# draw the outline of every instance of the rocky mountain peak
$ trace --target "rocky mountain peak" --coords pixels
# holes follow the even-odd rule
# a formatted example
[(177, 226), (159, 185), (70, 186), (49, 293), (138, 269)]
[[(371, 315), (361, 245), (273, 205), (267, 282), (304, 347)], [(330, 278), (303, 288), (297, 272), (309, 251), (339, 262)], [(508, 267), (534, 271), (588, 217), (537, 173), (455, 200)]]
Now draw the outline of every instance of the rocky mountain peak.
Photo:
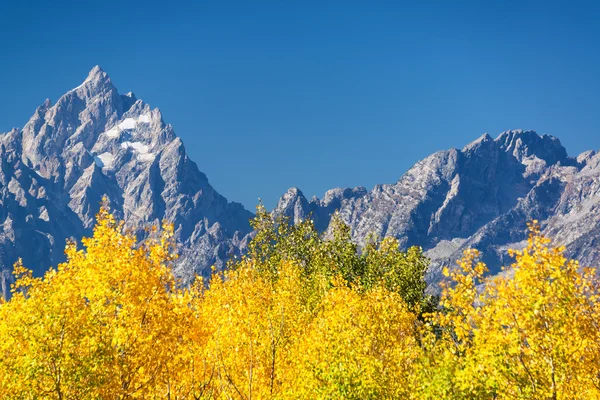
[[(39, 273), (62, 259), (65, 239), (69, 237), (78, 238), (88, 234), (103, 196), (108, 195), (114, 212), (143, 239), (147, 224), (158, 224), (164, 219), (173, 223), (180, 243), (181, 261), (176, 271), (185, 279), (192, 279), (196, 273), (207, 275), (211, 265), (223, 266), (228, 254), (240, 252), (246, 236), (251, 230), (249, 220), (253, 215), (237, 203), (231, 203), (213, 189), (207, 178), (189, 158), (181, 139), (176, 136), (172, 126), (164, 123), (162, 113), (136, 97), (132, 92), (120, 95), (107, 73), (97, 66), (92, 69), (82, 84), (63, 95), (54, 105), (48, 100), (38, 108), (23, 129), (0, 136), (2, 153), (11, 151), (10, 157), (3, 155), (0, 169), (0, 251), (6, 257), (0, 261), (7, 269), (18, 255), (22, 255), (26, 264)], [(22, 237), (18, 232), (37, 232), (33, 235)], [(10, 230), (4, 223), (10, 219)]]
[(593, 150), (588, 150), (578, 155), (576, 159), (577, 161), (580, 165), (584, 165), (586, 164), (599, 153)]
[[(25, 127), (0, 134), (0, 269), (9, 269), (19, 255), (38, 274), (62, 260), (65, 239), (88, 236), (102, 196), (108, 195), (114, 212), (143, 239), (144, 227), (166, 219), (174, 224), (181, 256), (175, 272), (187, 282), (197, 274), (208, 276), (212, 265), (223, 266), (227, 258), (242, 253), (251, 237), (249, 219), (254, 216), (239, 204), (230, 202), (214, 190), (207, 177), (188, 156), (183, 143), (158, 109), (151, 107), (131, 92), (121, 95), (103, 70), (95, 66), (81, 85), (69, 91), (54, 104), (48, 100), (38, 107)], [(335, 211), (352, 229), (353, 239), (361, 246), (370, 235), (397, 237), (401, 246), (420, 245), (432, 260), (429, 282), (439, 281), (442, 264), (452, 267), (465, 248), (473, 247), (482, 251), (492, 271), (511, 262), (505, 255), (508, 247), (518, 248), (526, 237), (526, 223), (533, 219), (540, 220), (545, 232), (567, 247), (568, 256), (579, 259), (584, 266), (600, 263), (600, 252), (597, 239), (600, 233), (600, 155), (591, 150), (571, 159), (557, 138), (532, 131), (512, 130), (501, 133), (495, 140), (486, 133), (463, 148), (439, 151), (415, 164), (394, 183), (376, 185), (371, 191), (363, 187), (330, 189), (321, 199), (313, 197), (309, 202), (300, 189), (293, 187), (283, 195), (273, 213), (288, 216), (294, 224), (311, 216), (318, 231), (326, 232)]]
[(502, 149), (508, 153), (512, 154), (515, 158), (521, 162), (525, 159), (535, 157), (546, 162), (547, 166), (552, 164), (570, 162), (566, 149), (562, 145), (559, 139), (550, 135), (540, 135), (531, 130), (526, 131), (522, 130), (512, 130), (501, 133), (496, 140)]
[(281, 197), (275, 209), (274, 214), (278, 216), (282, 215), (288, 217), (292, 223), (297, 223), (309, 217), (311, 212), (309, 203), (303, 193), (297, 187), (292, 187)]
[(47, 98), (43, 103), (42, 105), (38, 107), (37, 111), (41, 113), (43, 113), (45, 112), (52, 107), (52, 102), (51, 100)]
[[(92, 104), (103, 100), (105, 101), (114, 96), (119, 97), (116, 88), (113, 84), (109, 75), (98, 66), (95, 66), (89, 73), (85, 80), (80, 85), (69, 91), (65, 95), (61, 97), (57, 103), (64, 101), (66, 104), (81, 101), (87, 104)], [(122, 112), (126, 111), (121, 109), (120, 99), (114, 99), (116, 100), (114, 105), (117, 110)]]
[(487, 146), (492, 146), (495, 144), (494, 139), (487, 133), (485, 133), (477, 139), (472, 142), (468, 144), (463, 148), (462, 152), (476, 151), (481, 148)]
[(110, 83), (110, 78), (106, 72), (98, 65), (96, 65), (91, 69), (85, 82), (93, 82), (98, 84), (103, 83)]
[(291, 188), (287, 190), (288, 191), (284, 194), (283, 198), (291, 199), (295, 199), (299, 198), (304, 197), (304, 195), (300, 189), (296, 187), (291, 187)]
[(512, 130), (501, 133), (495, 140), (486, 133), (460, 150), (454, 149), (439, 151), (415, 164), (396, 183), (377, 185), (371, 190), (338, 188), (327, 191), (322, 200), (316, 198), (305, 204), (297, 194), (298, 188), (287, 193), (274, 211), (294, 215), (309, 212), (314, 216), (316, 228), (325, 233), (335, 210), (352, 229), (353, 239), (361, 246), (370, 235), (396, 237), (403, 248), (413, 245), (421, 246), (433, 261), (428, 278), (433, 284), (441, 279), (441, 266), (446, 265), (452, 268), (466, 248), (476, 248), (482, 251), (492, 272), (497, 273), (500, 265), (508, 265), (512, 262), (506, 254), (507, 248), (520, 248), (527, 237), (527, 223), (534, 219), (541, 221), (544, 231), (567, 246), (568, 254), (590, 265), (600, 262), (600, 252), (597, 241), (600, 230), (600, 157), (595, 151), (584, 152), (575, 159), (569, 157), (558, 139), (549, 135), (539, 135), (534, 131)]

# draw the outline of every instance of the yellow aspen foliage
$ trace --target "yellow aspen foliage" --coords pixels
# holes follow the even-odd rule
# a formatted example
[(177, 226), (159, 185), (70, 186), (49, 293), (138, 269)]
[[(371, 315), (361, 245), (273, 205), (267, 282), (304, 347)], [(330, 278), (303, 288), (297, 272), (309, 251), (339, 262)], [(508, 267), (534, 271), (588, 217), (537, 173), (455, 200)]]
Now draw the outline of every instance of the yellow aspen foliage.
[(298, 328), (305, 324), (300, 295), (302, 287), (300, 279), (299, 268), (291, 264), (281, 265), (281, 278), (274, 283), (258, 274), (251, 263), (215, 276), (211, 283), (210, 289), (206, 290), (199, 306), (202, 321), (209, 337), (201, 352), (210, 370), (205, 392), (209, 397), (222, 398), (280, 398), (282, 381), (290, 372), (289, 346), (293, 339), (299, 336)]
[(165, 226), (160, 234), (140, 245), (132, 235), (123, 232), (122, 224), (116, 222), (105, 205), (101, 210), (92, 237), (83, 239), (84, 250), (78, 250), (73, 243), (66, 247), (67, 262), (51, 269), (41, 278), (33, 278), (30, 271), (18, 264), (15, 269), (17, 280), (13, 288), (12, 298), (0, 307), (0, 350), (2, 357), (0, 364), (0, 397), (32, 399), (43, 398), (72, 399), (97, 398), (110, 399), (168, 397), (180, 389), (172, 382), (184, 371), (179, 343), (184, 341), (188, 308), (181, 300), (182, 295), (176, 291), (174, 279), (169, 267), (175, 257), (172, 227)]
[(309, 322), (305, 332), (294, 345), (290, 357), (295, 367), (294, 379), (286, 380), (286, 398), (353, 399), (407, 399), (414, 398), (416, 382), (414, 375), (413, 365), (421, 354), (416, 338), (417, 316), (410, 311), (398, 294), (379, 287), (364, 294), (343, 284), (338, 284), (326, 294), (316, 316)]
[(426, 295), (424, 277), (427, 261), (419, 247), (401, 251), (395, 239), (369, 242), (361, 252), (351, 241), (349, 229), (337, 218), (328, 238), (319, 235), (309, 220), (292, 227), (260, 210), (254, 223), (257, 231), (247, 256), (230, 263), (228, 270), (214, 274), (209, 283), (197, 278), (192, 286), (184, 288), (171, 271), (176, 258), (173, 228), (168, 224), (150, 229), (147, 240), (140, 242), (102, 205), (92, 237), (83, 239), (81, 248), (70, 242), (65, 249), (67, 261), (38, 278), (18, 261), (10, 299), (0, 303), (0, 399), (482, 399), (600, 399), (600, 286), (595, 272), (565, 258), (563, 248), (553, 248), (534, 222), (526, 249), (512, 252), (516, 262), (497, 277), (489, 278), (476, 250), (468, 250), (453, 271), (444, 270), (449, 279), (437, 306), (436, 298)]
[(580, 267), (576, 261), (568, 260), (564, 257), (564, 248), (552, 248), (549, 240), (541, 235), (539, 228), (534, 220), (527, 247), (521, 251), (510, 251), (517, 258), (511, 269), (491, 279), (482, 279), (486, 266), (475, 261), (478, 254), (474, 251), (467, 252), (460, 262), (460, 269), (450, 275), (455, 283), (445, 288), (441, 303), (443, 311), (430, 315), (430, 324), (438, 339), (429, 339), (428, 356), (423, 359), (423, 374), (431, 380), (422, 380), (434, 399), (437, 395), (445, 398), (520, 399), (600, 399), (599, 326), (598, 292), (599, 286), (594, 271)]

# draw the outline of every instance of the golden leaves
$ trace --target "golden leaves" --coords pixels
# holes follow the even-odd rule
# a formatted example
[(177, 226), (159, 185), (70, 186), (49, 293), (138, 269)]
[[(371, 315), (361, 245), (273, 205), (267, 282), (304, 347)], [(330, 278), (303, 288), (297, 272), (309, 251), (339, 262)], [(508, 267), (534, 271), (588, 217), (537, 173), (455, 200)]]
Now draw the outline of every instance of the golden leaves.
[(116, 398), (225, 399), (290, 398), (510, 399), (515, 398), (600, 399), (600, 292), (595, 270), (583, 268), (563, 256), (564, 249), (551, 247), (534, 220), (527, 248), (511, 252), (517, 257), (512, 269), (493, 279), (485, 278), (486, 268), (476, 250), (467, 250), (455, 269), (442, 271), (453, 281), (444, 287), (439, 309), (425, 297), (423, 276), (428, 263), (419, 247), (400, 252), (396, 239), (372, 240), (360, 254), (340, 219), (330, 241), (320, 237), (309, 219), (295, 227), (285, 226), (260, 213), (254, 223), (259, 230), (248, 255), (223, 272), (215, 272), (208, 286), (199, 278), (190, 288), (181, 287), (170, 268), (176, 258), (173, 226), (165, 223), (149, 230), (149, 239), (141, 244), (110, 213), (106, 202), (101, 208), (92, 237), (83, 240), (83, 250), (71, 242), (66, 246), (67, 261), (38, 279), (18, 261), (14, 270), (17, 277), (10, 300), (0, 305), (0, 398), (66, 398), (81, 399)]
[(482, 279), (485, 266), (476, 262), (477, 253), (470, 250), (460, 262), (460, 271), (450, 273), (454, 283), (445, 288), (442, 303), (447, 312), (429, 315), (431, 325), (437, 326), (439, 338), (428, 351), (445, 361), (435, 365), (440, 376), (445, 376), (447, 380), (431, 385), (437, 390), (454, 392), (458, 398), (551, 398), (577, 399), (600, 398), (598, 387), (599, 366), (598, 361), (599, 340), (598, 287), (596, 278), (588, 271), (581, 271), (576, 262), (567, 260), (563, 255), (564, 248), (550, 248), (550, 241), (541, 235), (539, 226), (535, 220), (530, 226), (530, 235), (526, 249), (510, 252), (517, 258), (511, 270), (493, 279)]

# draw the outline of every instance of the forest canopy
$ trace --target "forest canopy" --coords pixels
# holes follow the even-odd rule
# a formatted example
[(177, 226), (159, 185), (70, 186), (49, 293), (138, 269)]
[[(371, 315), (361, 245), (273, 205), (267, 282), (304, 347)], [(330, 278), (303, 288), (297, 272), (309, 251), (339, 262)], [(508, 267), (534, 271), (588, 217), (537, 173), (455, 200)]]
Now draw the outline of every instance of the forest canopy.
[(445, 269), (448, 280), (439, 299), (426, 295), (425, 274), (429, 263), (419, 247), (401, 251), (395, 239), (371, 240), (360, 252), (351, 239), (349, 228), (336, 216), (326, 237), (317, 233), (310, 219), (293, 226), (260, 208), (253, 223), (256, 232), (247, 254), (205, 282), (198, 278), (191, 287), (182, 286), (170, 268), (177, 259), (173, 228), (168, 224), (152, 229), (148, 238), (140, 243), (103, 205), (91, 237), (83, 239), (81, 248), (70, 242), (65, 249), (67, 261), (38, 279), (20, 263), (15, 264), (12, 297), (0, 304), (0, 397), (8, 399), (340, 399), (600, 399), (600, 319), (599, 284), (594, 271), (564, 257), (564, 248), (551, 246), (534, 221), (526, 249), (511, 252), (516, 262), (502, 274), (489, 278), (476, 250), (468, 250), (455, 267)]

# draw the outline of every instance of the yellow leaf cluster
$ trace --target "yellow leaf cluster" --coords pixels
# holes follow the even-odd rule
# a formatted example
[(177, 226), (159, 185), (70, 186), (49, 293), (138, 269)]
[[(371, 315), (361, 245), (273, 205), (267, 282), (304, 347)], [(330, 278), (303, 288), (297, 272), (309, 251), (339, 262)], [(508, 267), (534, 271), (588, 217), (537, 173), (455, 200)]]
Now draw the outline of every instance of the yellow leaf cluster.
[(539, 228), (534, 220), (527, 247), (521, 251), (510, 251), (517, 258), (512, 268), (491, 279), (484, 279), (485, 265), (476, 261), (477, 251), (468, 251), (459, 263), (459, 271), (449, 274), (453, 279), (453, 285), (446, 286), (441, 302), (442, 310), (429, 315), (429, 339), (425, 352), (427, 356), (422, 371), (430, 378), (423, 383), (432, 398), (525, 399), (600, 399), (600, 320), (599, 283), (594, 271), (580, 267), (576, 261), (568, 260), (563, 256), (564, 248), (551, 248), (549, 240), (541, 235)]
[(393, 239), (367, 246), (364, 255), (357, 255), (346, 228), (341, 227), (330, 242), (322, 241), (307, 224), (295, 230), (273, 225), (264, 218), (250, 255), (214, 276), (207, 285), (199, 279), (190, 287), (182, 287), (171, 271), (176, 257), (172, 226), (151, 230), (150, 238), (140, 243), (102, 206), (92, 237), (83, 240), (83, 250), (72, 243), (66, 247), (67, 261), (38, 279), (19, 262), (14, 267), (16, 278), (11, 298), (0, 305), (0, 399), (596, 399), (600, 398), (600, 286), (594, 272), (566, 259), (561, 248), (552, 248), (533, 223), (527, 248), (514, 252), (516, 263), (494, 279), (485, 278), (486, 266), (478, 261), (479, 252), (469, 249), (454, 270), (444, 270), (452, 282), (444, 287), (439, 306), (423, 314), (424, 298), (422, 278), (425, 264), (419, 248), (402, 253)]

